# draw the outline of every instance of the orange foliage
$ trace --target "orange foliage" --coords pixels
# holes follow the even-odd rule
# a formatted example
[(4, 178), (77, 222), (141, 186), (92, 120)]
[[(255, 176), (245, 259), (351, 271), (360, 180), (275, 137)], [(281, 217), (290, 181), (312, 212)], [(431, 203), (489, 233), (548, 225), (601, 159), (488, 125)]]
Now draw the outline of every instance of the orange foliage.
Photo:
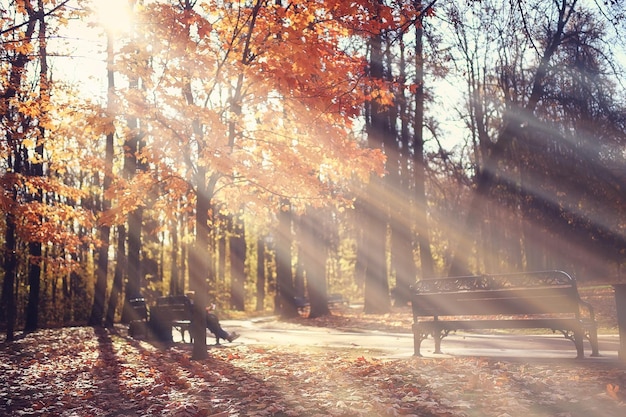
[[(151, 176), (153, 184), (117, 181), (109, 196), (116, 196), (119, 214), (140, 205), (172, 206), (180, 196), (197, 187), (195, 174), (200, 167), (220, 178), (215, 187), (214, 201), (235, 209), (245, 205), (252, 210), (265, 207), (276, 198), (289, 198), (297, 206), (328, 204), (330, 200), (350, 202), (349, 186), (354, 180), (367, 181), (371, 173), (382, 174), (384, 159), (381, 151), (364, 148), (353, 130), (353, 122), (360, 113), (365, 99), (378, 99), (386, 103), (390, 96), (379, 89), (376, 96), (366, 95), (365, 64), (362, 48), (350, 46), (369, 22), (369, 2), (358, 3), (305, 1), (282, 6), (271, 4), (255, 7), (232, 4), (226, 7), (207, 2), (192, 10), (182, 10), (179, 6), (163, 3), (148, 5), (138, 13), (139, 28), (150, 28), (123, 47), (117, 71), (142, 78), (143, 90), (132, 89), (123, 92), (123, 112), (141, 118), (143, 128), (150, 132), (141, 156), (153, 170)], [(393, 21), (390, 8), (381, 8), (386, 20)], [(140, 199), (135, 198), (137, 189), (144, 191)]]

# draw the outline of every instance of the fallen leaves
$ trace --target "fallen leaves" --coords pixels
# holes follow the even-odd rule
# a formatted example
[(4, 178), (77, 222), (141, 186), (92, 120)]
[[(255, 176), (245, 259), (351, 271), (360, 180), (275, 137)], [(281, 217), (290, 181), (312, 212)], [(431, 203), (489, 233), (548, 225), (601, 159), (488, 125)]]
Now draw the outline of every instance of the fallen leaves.
[(619, 394), (619, 385), (615, 385), (610, 383), (606, 386), (608, 396), (617, 401), (621, 401)]
[(57, 416), (161, 416), (184, 417), (268, 416), (273, 417), (304, 416), (428, 416), (433, 417), (504, 416), (623, 416), (626, 410), (620, 386), (626, 385), (626, 370), (608, 367), (589, 367), (579, 361), (562, 363), (521, 363), (472, 358), (382, 360), (364, 355), (357, 350), (326, 350), (291, 347), (251, 346), (239, 345), (211, 349), (207, 361), (190, 361), (190, 346), (179, 344), (164, 349), (100, 328), (67, 328), (41, 331), (27, 334), (14, 343), (0, 345), (0, 415)]

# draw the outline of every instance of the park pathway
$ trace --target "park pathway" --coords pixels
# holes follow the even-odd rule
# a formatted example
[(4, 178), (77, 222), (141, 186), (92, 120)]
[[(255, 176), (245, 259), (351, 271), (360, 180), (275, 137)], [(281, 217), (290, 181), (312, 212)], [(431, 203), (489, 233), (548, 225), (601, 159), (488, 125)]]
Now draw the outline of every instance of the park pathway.
[[(237, 332), (242, 336), (233, 343), (256, 345), (303, 346), (323, 348), (355, 349), (369, 356), (385, 358), (407, 358), (413, 355), (413, 337), (411, 333), (396, 333), (379, 331), (352, 329), (339, 329), (301, 325), (282, 322), (273, 317), (245, 320), (223, 320), (222, 325), (226, 330)], [(444, 338), (442, 342), (442, 354), (433, 354), (434, 345), (432, 337), (422, 342), (422, 352), (425, 357), (435, 358), (461, 356), (475, 356), (532, 359), (541, 359), (556, 358), (560, 359), (575, 358), (576, 352), (573, 342), (563, 337), (560, 333), (552, 334), (498, 334), (456, 333)], [(600, 358), (589, 358), (591, 350), (589, 343), (585, 341), (585, 360), (606, 362), (617, 361), (617, 352), (619, 345), (619, 336), (615, 334), (599, 334)], [(210, 344), (215, 342), (210, 334), (206, 341)]]

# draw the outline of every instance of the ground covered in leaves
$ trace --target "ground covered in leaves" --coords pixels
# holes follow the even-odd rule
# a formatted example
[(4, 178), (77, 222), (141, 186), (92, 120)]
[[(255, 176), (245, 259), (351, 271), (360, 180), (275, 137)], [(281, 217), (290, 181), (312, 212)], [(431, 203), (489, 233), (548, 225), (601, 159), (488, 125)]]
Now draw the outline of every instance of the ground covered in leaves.
[[(516, 361), (467, 357), (434, 359), (418, 358), (380, 359), (355, 350), (326, 349), (289, 346), (248, 346), (241, 344), (210, 348), (208, 360), (191, 361), (191, 346), (183, 344), (160, 346), (128, 337), (124, 328), (109, 329), (85, 327), (42, 330), (21, 336), (13, 343), (0, 342), (0, 416), (117, 416), (203, 416), (308, 416), (437, 416), (441, 417), (468, 416), (504, 417), (511, 416), (614, 417), (626, 415), (626, 367), (610, 362), (568, 360)], [(352, 309), (336, 311), (332, 317), (312, 320), (303, 318), (284, 324), (295, 327), (300, 322), (310, 325), (377, 330), (410, 331), (410, 315), (405, 308), (384, 316), (365, 316)], [(614, 299), (595, 290), (585, 295), (595, 306), (601, 326), (609, 329), (614, 326)]]
[(356, 350), (328, 350), (288, 347), (231, 345), (210, 348), (208, 360), (191, 361), (191, 347), (182, 343), (165, 347), (130, 338), (120, 329), (77, 327), (44, 330), (24, 335), (15, 342), (0, 344), (0, 416), (15, 416), (291, 416), (591, 416), (614, 417), (626, 415), (626, 369), (622, 366), (572, 360), (559, 360), (529, 363), (469, 357), (438, 359), (411, 358), (395, 360), (384, 360), (362, 355)]

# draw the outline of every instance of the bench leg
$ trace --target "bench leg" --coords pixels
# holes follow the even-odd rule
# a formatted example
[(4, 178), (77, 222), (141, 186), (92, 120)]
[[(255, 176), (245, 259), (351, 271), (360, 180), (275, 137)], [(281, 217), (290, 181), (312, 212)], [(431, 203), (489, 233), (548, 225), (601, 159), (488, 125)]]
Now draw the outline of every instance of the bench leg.
[(187, 343), (185, 339), (185, 333), (189, 334), (189, 343), (193, 343), (193, 337), (190, 328), (183, 328), (181, 334), (182, 332), (182, 339), (184, 343)]
[(598, 339), (597, 334), (597, 329), (594, 325), (594, 327), (589, 329), (588, 339), (589, 339), (591, 345), (592, 351), (591, 355), (592, 357), (596, 357), (600, 356), (599, 351)]
[(413, 324), (413, 336), (414, 352), (414, 356), (422, 356), (420, 350), (422, 338), (421, 337), (417, 324)]
[(413, 333), (414, 351), (414, 356), (422, 357), (421, 350), (421, 342), (427, 337), (427, 333), (426, 335), (422, 332), (421, 328), (418, 323), (414, 323), (412, 326)]
[(437, 329), (433, 331), (433, 335), (435, 347), (434, 353), (437, 354), (442, 354), (441, 347), (441, 341), (444, 336), (441, 330)]
[(576, 347), (577, 353), (577, 359), (581, 359), (584, 358), (584, 348), (583, 344), (584, 336), (584, 332), (581, 330), (576, 330), (574, 333), (574, 342)]

